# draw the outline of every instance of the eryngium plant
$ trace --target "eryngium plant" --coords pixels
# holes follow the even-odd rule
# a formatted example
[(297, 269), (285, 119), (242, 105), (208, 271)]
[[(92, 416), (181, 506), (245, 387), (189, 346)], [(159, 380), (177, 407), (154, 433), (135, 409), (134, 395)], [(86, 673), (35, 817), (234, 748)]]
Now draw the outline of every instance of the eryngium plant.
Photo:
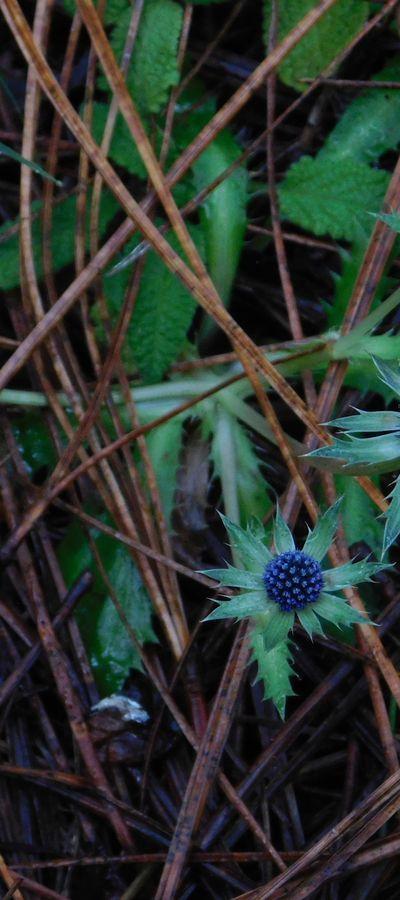
[(240, 593), (223, 600), (217, 600), (218, 608), (207, 617), (206, 621), (229, 618), (238, 620), (249, 618), (251, 623), (250, 636), (253, 658), (258, 666), (258, 675), (264, 682), (266, 699), (272, 699), (280, 715), (284, 719), (286, 698), (293, 694), (290, 679), (292, 673), (291, 634), (296, 623), (302, 627), (311, 639), (314, 635), (324, 635), (324, 623), (330, 622), (339, 627), (369, 622), (365, 617), (348, 605), (341, 592), (345, 588), (370, 579), (385, 565), (367, 561), (351, 562), (335, 568), (327, 568), (322, 564), (337, 531), (340, 500), (328, 509), (308, 536), (301, 550), (296, 547), (290, 530), (284, 521), (278, 507), (273, 534), (274, 553), (263, 541), (264, 529), (260, 523), (251, 524), (246, 531), (222, 515), (233, 549), (243, 568), (229, 566), (225, 569), (213, 569), (203, 572), (224, 586), (242, 589)]
[[(343, 430), (341, 437), (334, 437), (331, 445), (322, 447), (308, 454), (315, 466), (350, 475), (375, 474), (400, 470), (400, 413), (395, 411), (362, 412), (357, 410), (356, 414), (335, 419), (327, 424)], [(400, 533), (400, 476), (398, 476), (390, 496), (391, 501), (385, 524), (382, 555), (389, 549)], [(374, 362), (382, 381), (400, 398), (400, 370), (398, 365), (390, 364), (374, 358)]]

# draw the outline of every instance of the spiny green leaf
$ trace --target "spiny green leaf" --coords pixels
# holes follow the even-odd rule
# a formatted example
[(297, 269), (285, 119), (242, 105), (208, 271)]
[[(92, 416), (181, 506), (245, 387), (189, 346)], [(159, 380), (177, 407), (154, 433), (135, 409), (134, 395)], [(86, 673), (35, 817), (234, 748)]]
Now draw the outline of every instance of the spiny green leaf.
[(350, 241), (356, 238), (361, 223), (368, 223), (368, 212), (379, 210), (389, 182), (390, 177), (387, 172), (373, 169), (366, 165), (348, 158), (336, 160), (304, 156), (290, 168), (280, 187), (279, 194), (282, 214), (295, 224), (318, 235), (330, 234), (333, 238), (344, 238)]
[[(271, 507), (271, 503), (268, 493), (268, 485), (261, 471), (261, 464), (248, 431), (226, 407), (224, 402), (223, 409), (229, 417), (229, 431), (235, 457), (237, 461), (235, 485), (239, 504), (240, 520), (243, 524), (248, 522), (251, 516), (263, 518)], [(225, 442), (215, 438), (216, 432), (216, 415), (214, 406), (210, 406), (203, 419), (203, 426), (212, 437), (210, 451), (216, 477), (223, 478), (223, 468), (226, 464), (226, 456), (224, 456)]]
[[(282, 81), (300, 91), (306, 90), (308, 85), (300, 80), (304, 78), (315, 78), (329, 65), (359, 31), (366, 20), (369, 12), (369, 4), (360, 0), (339, 0), (308, 32), (299, 43), (288, 55), (279, 68), (279, 74)], [(281, 41), (315, 5), (315, 0), (287, 0), (279, 5), (279, 18), (278, 37)], [(272, 6), (271, 0), (264, 0), (264, 37), (267, 48)]]
[(380, 214), (374, 214), (376, 218), (377, 218), (385, 223), (393, 230), (398, 233), (400, 233), (400, 217), (399, 213), (395, 213), (387, 214), (382, 213)]
[[(84, 569), (90, 569), (94, 576), (94, 583), (90, 590), (80, 602), (76, 615), (98, 687), (104, 695), (120, 690), (131, 667), (141, 669), (140, 656), (118, 614), (93, 558), (89, 542), (80, 524), (75, 522), (69, 527), (65, 537), (59, 548), (58, 555), (67, 586), (71, 585)], [(107, 535), (93, 531), (93, 536), (99, 555), (114, 591), (137, 638), (140, 643), (157, 641), (151, 622), (152, 616), (150, 600), (144, 588), (139, 574), (126, 547)]]
[[(73, 261), (75, 250), (76, 222), (76, 197), (72, 196), (55, 204), (53, 211), (51, 246), (53, 271), (57, 271)], [(20, 284), (20, 265), (19, 234), (14, 232), (14, 227), (19, 225), (18, 218), (0, 227), (0, 290), (8, 290)], [(32, 212), (38, 216), (34, 219), (32, 229), (33, 249), (35, 268), (39, 280), (43, 273), (42, 250), (43, 245), (42, 228), (40, 215), (41, 203), (37, 202), (32, 204)], [(117, 211), (118, 204), (108, 190), (103, 191), (99, 227), (99, 231), (102, 236), (108, 224)], [(89, 211), (87, 221), (87, 238), (89, 247)], [(88, 196), (88, 212), (90, 209), (90, 202), (91, 192)]]
[(335, 482), (338, 492), (343, 495), (343, 500), (341, 514), (346, 540), (349, 546), (357, 542), (362, 541), (366, 543), (374, 554), (379, 557), (382, 545), (383, 529), (382, 523), (376, 516), (376, 508), (373, 502), (355, 479), (342, 476), (335, 476)]
[(232, 549), (236, 550), (243, 565), (247, 568), (261, 573), (272, 558), (272, 554), (260, 538), (256, 540), (251, 529), (245, 530), (233, 522), (226, 516), (220, 513), (221, 518), (228, 533)]
[(383, 382), (400, 397), (400, 370), (398, 365), (390, 364), (384, 362), (378, 358), (374, 358), (374, 363)]
[(258, 678), (262, 679), (265, 688), (264, 699), (272, 699), (282, 719), (284, 719), (286, 702), (287, 697), (294, 695), (291, 685), (290, 678), (294, 673), (290, 664), (292, 660), (289, 641), (285, 641), (267, 652), (265, 648), (264, 635), (255, 628), (251, 636), (252, 656), (258, 667)]
[(324, 468), (334, 472), (344, 472), (350, 474), (376, 473), (390, 471), (400, 462), (400, 435), (393, 433), (371, 438), (358, 438), (350, 436), (345, 439), (334, 438), (332, 445), (322, 447), (307, 454), (307, 458), (312, 460), (313, 465)]
[(266, 612), (267, 604), (267, 600), (259, 591), (249, 592), (243, 594), (239, 594), (228, 600), (218, 601), (218, 608), (212, 611), (203, 621), (210, 621), (231, 618), (239, 620), (250, 617), (257, 616)]
[(342, 627), (356, 623), (363, 624), (369, 623), (368, 618), (354, 609), (342, 598), (323, 592), (318, 600), (313, 605), (313, 611), (319, 616), (338, 627)]
[(398, 477), (394, 488), (390, 495), (391, 502), (386, 518), (384, 534), (382, 555), (390, 548), (397, 538), (400, 532), (400, 477)]
[(283, 518), (279, 506), (277, 504), (276, 517), (274, 523), (274, 542), (277, 554), (278, 554), (296, 549), (291, 531), (287, 524)]
[[(247, 191), (247, 172), (242, 164), (204, 200), (200, 210), (200, 214), (206, 241), (206, 258), (210, 275), (222, 300), (226, 303), (229, 299), (243, 245), (247, 221), (246, 213)], [(194, 183), (197, 191), (203, 190), (232, 163), (240, 156), (241, 148), (229, 131), (223, 130), (195, 162), (193, 166)]]
[(368, 433), (379, 432), (400, 431), (400, 413), (392, 411), (365, 412), (357, 410), (358, 414), (345, 417), (340, 417), (324, 424), (343, 429), (347, 433)]
[(233, 566), (227, 566), (227, 568), (221, 569), (212, 569), (202, 570), (202, 574), (213, 579), (223, 585), (227, 586), (250, 589), (263, 589), (263, 580), (261, 575), (255, 575), (250, 572), (239, 569)]
[(267, 653), (279, 645), (286, 641), (289, 633), (292, 629), (294, 624), (294, 613), (286, 612), (282, 612), (279, 607), (270, 609), (264, 616), (265, 624), (263, 631), (264, 643), (265, 649)]
[[(170, 89), (179, 83), (179, 73), (177, 59), (179, 40), (182, 25), (183, 11), (181, 6), (173, 0), (145, 0), (131, 63), (126, 78), (128, 88), (139, 109), (146, 113), (156, 113), (164, 107), (168, 99)], [(131, 6), (119, 15), (117, 23), (113, 29), (110, 42), (117, 60), (121, 58), (132, 13)], [(101, 86), (106, 86), (102, 79)]]
[(362, 582), (369, 581), (379, 572), (388, 567), (384, 564), (380, 563), (374, 563), (363, 560), (358, 562), (350, 562), (338, 567), (328, 570), (324, 572), (324, 584), (328, 591), (336, 591)]
[(319, 561), (323, 560), (331, 545), (338, 527), (339, 510), (341, 503), (341, 498), (321, 516), (314, 528), (309, 534), (304, 544), (303, 551)]
[(301, 610), (297, 610), (297, 615), (302, 626), (312, 640), (314, 634), (324, 636), (324, 631), (322, 625), (310, 606), (309, 606)]

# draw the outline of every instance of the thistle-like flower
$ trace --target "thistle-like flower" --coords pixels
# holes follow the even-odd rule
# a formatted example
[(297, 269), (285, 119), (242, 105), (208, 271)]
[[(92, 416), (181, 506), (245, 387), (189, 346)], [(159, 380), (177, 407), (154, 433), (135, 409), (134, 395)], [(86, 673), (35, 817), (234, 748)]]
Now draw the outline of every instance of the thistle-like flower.
[(235, 554), (244, 568), (229, 566), (225, 569), (213, 569), (202, 572), (225, 586), (244, 589), (244, 592), (224, 600), (217, 600), (218, 606), (204, 621), (230, 618), (251, 620), (251, 635), (252, 657), (258, 664), (258, 675), (264, 682), (266, 699), (272, 699), (282, 718), (284, 718), (286, 698), (294, 693), (289, 678), (293, 674), (290, 638), (295, 622), (299, 623), (309, 636), (324, 634), (323, 622), (328, 621), (339, 627), (367, 623), (368, 619), (350, 606), (339, 592), (348, 587), (370, 579), (386, 565), (367, 561), (351, 562), (335, 568), (324, 568), (322, 564), (337, 530), (340, 500), (328, 509), (309, 533), (302, 550), (296, 548), (292, 535), (278, 508), (273, 531), (275, 554), (263, 543), (264, 531), (261, 523), (251, 524), (246, 531), (222, 515)]

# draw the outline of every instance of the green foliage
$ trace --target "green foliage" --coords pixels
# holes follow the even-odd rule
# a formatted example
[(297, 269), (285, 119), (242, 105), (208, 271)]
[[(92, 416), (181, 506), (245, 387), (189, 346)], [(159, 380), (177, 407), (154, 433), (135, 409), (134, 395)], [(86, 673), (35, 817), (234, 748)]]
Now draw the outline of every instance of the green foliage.
[(22, 156), (4, 143), (0, 141), (0, 156), (2, 155), (12, 159), (14, 161), (26, 166), (45, 179), (49, 180), (55, 184), (60, 185), (60, 182), (46, 171), (42, 166)]
[(179, 460), (182, 444), (184, 418), (176, 416), (163, 425), (153, 429), (146, 437), (146, 441), (154, 470), (160, 495), (161, 503), (166, 520), (169, 523), (174, 506), (174, 496), (176, 488), (176, 478), (179, 465)]
[[(308, 86), (301, 79), (314, 78), (320, 74), (350, 42), (352, 37), (356, 35), (366, 20), (369, 10), (369, 4), (360, 0), (339, 0), (332, 9), (327, 12), (290, 53), (279, 68), (279, 75), (282, 81), (300, 91), (306, 90)], [(278, 37), (281, 41), (315, 5), (315, 0), (285, 0), (279, 7)], [(272, 0), (264, 0), (264, 37), (267, 48), (271, 16)]]
[(57, 460), (57, 456), (47, 423), (43, 416), (37, 412), (27, 412), (20, 416), (15, 416), (12, 423), (13, 430), (15, 439), (29, 473), (34, 474), (42, 468), (54, 468)]
[[(126, 79), (128, 88), (140, 111), (148, 114), (159, 112), (167, 102), (170, 89), (179, 83), (179, 72), (177, 62), (178, 47), (183, 15), (182, 7), (172, 0), (145, 0), (131, 62)], [(110, 41), (117, 60), (121, 58), (132, 13), (131, 6), (120, 14), (111, 35)], [(100, 84), (105, 87), (103, 78)]]
[(290, 168), (280, 187), (279, 194), (281, 209), (283, 216), (303, 228), (319, 236), (329, 234), (335, 239), (343, 238), (351, 241), (357, 238), (359, 229), (369, 212), (378, 211), (390, 179), (389, 175), (385, 171), (377, 170), (349, 158), (336, 159), (304, 156)]
[[(366, 91), (350, 104), (315, 158), (304, 156), (290, 168), (282, 182), (279, 193), (282, 213), (294, 223), (318, 235), (329, 234), (334, 238), (360, 242), (372, 228), (373, 219), (369, 213), (378, 213), (389, 181), (388, 172), (370, 167), (383, 153), (396, 147), (400, 140), (400, 90), (377, 90)], [(399, 79), (400, 67), (396, 65), (384, 69), (373, 78), (378, 80)], [(347, 284), (351, 272), (347, 271)]]
[[(250, 516), (263, 517), (271, 506), (267, 491), (267, 487), (261, 473), (260, 461), (256, 453), (255, 448), (246, 428), (232, 415), (228, 413), (226, 417), (226, 424), (229, 431), (229, 439), (235, 464), (235, 489), (240, 510), (241, 521), (247, 522)], [(210, 453), (214, 468), (214, 474), (223, 484), (226, 464), (227, 434), (219, 435), (218, 417), (215, 412), (215, 408), (210, 405), (208, 412), (203, 418), (203, 432), (212, 435)]]
[[(104, 695), (120, 690), (131, 668), (141, 669), (140, 656), (121, 619), (93, 558), (89, 542), (80, 524), (75, 521), (69, 528), (58, 553), (62, 570), (68, 587), (86, 568), (93, 572), (94, 584), (81, 601), (77, 609), (76, 616), (99, 690)], [(150, 600), (144, 588), (138, 571), (126, 547), (107, 535), (92, 530), (92, 536), (110, 584), (140, 644), (157, 641), (151, 623), (152, 616)]]
[(292, 689), (290, 678), (295, 673), (291, 664), (293, 660), (289, 641), (284, 641), (267, 652), (265, 646), (264, 635), (255, 630), (252, 636), (252, 658), (258, 668), (258, 678), (262, 680), (264, 685), (264, 699), (271, 699), (279, 712), (280, 717), (284, 719), (287, 698), (295, 693)]
[[(76, 216), (76, 196), (71, 196), (54, 205), (51, 240), (51, 246), (54, 272), (59, 270), (73, 261), (75, 250)], [(18, 230), (8, 236), (12, 228), (19, 225), (19, 218), (7, 223), (0, 228), (0, 290), (8, 290), (17, 286), (20, 282), (20, 262), (19, 239)], [(33, 212), (38, 214), (33, 223), (32, 232), (35, 267), (39, 278), (43, 275), (42, 252), (42, 229), (40, 217), (41, 203), (33, 203), (32, 208)], [(117, 204), (113, 197), (108, 191), (104, 189), (102, 198), (99, 231), (102, 236), (108, 224), (117, 210)], [(89, 247), (89, 212), (87, 218), (87, 238)], [(90, 192), (88, 198), (88, 210), (90, 206)]]
[[(223, 302), (228, 301), (242, 250), (247, 220), (246, 213), (247, 191), (247, 173), (244, 167), (240, 166), (211, 193), (201, 205), (200, 216), (205, 236), (208, 270)], [(239, 157), (241, 149), (235, 139), (228, 131), (224, 129), (195, 162), (193, 167), (194, 181), (197, 192), (208, 186), (208, 185)]]
[[(117, 114), (114, 131), (109, 151), (110, 158), (117, 164), (123, 167), (132, 174), (142, 179), (146, 179), (146, 168), (142, 160), (127, 126), (121, 115)], [(100, 145), (102, 139), (109, 110), (108, 104), (98, 102), (93, 105), (92, 133), (96, 142)]]
[[(186, 288), (167, 268), (159, 256), (153, 251), (149, 251), (146, 257), (133, 316), (129, 326), (122, 354), (123, 361), (129, 372), (138, 368), (143, 379), (148, 383), (157, 382), (177, 357), (183, 346), (196, 306), (196, 302)], [(125, 293), (131, 277), (130, 272), (126, 268), (112, 277), (104, 277), (104, 290), (112, 324), (115, 324), (123, 303)], [(203, 252), (202, 233), (199, 226), (189, 226), (190, 233), (199, 250)], [(104, 337), (104, 329), (101, 321), (99, 308), (95, 305), (91, 313), (97, 326), (97, 334), (100, 339)], [(168, 239), (175, 251), (180, 252), (180, 245), (175, 235), (170, 235)]]
[[(107, 1), (104, 13), (104, 20), (105, 24), (112, 24), (118, 21), (122, 12), (126, 10), (129, 5), (129, 0), (107, 0)], [(66, 11), (68, 13), (72, 16), (76, 11), (76, 0), (63, 0), (63, 4)]]
[(303, 548), (304, 552), (312, 556), (317, 560), (321, 562), (323, 560), (331, 545), (338, 526), (339, 512), (341, 504), (341, 497), (337, 502), (324, 513), (318, 521), (314, 529), (309, 534), (306, 540)]

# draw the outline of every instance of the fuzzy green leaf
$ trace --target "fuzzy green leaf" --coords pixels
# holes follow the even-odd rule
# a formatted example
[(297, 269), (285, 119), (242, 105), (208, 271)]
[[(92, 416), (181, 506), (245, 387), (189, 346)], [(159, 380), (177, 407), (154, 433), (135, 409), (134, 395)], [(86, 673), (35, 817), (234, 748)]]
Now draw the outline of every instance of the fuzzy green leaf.
[(294, 673), (290, 664), (292, 660), (289, 641), (285, 641), (267, 652), (265, 648), (264, 635), (255, 628), (251, 637), (252, 657), (258, 667), (258, 678), (262, 679), (265, 688), (264, 699), (271, 699), (276, 707), (282, 719), (284, 719), (287, 697), (294, 695), (291, 685), (290, 678)]
[(218, 601), (218, 607), (209, 614), (203, 621), (211, 621), (229, 618), (233, 618), (238, 620), (266, 613), (267, 603), (266, 598), (259, 591), (255, 591), (237, 595), (229, 600)]
[[(52, 223), (51, 246), (53, 271), (58, 271), (73, 261), (75, 250), (76, 224), (76, 196), (71, 196), (54, 205)], [(19, 225), (18, 218), (0, 227), (0, 290), (8, 290), (20, 284), (20, 265), (19, 234), (14, 232), (14, 227)], [(33, 222), (32, 231), (34, 262), (37, 275), (40, 280), (43, 274), (42, 247), (42, 229), (40, 217), (41, 204), (35, 201), (32, 205), (32, 210), (36, 217)], [(100, 235), (104, 234), (108, 224), (118, 209), (118, 204), (108, 190), (103, 190), (99, 227)], [(87, 241), (89, 247), (89, 211), (87, 221)], [(90, 209), (90, 192), (88, 198), (88, 212)]]
[(241, 570), (233, 566), (228, 566), (227, 568), (219, 569), (212, 569), (202, 570), (202, 574), (213, 579), (221, 584), (226, 586), (250, 589), (258, 589), (262, 590), (264, 586), (262, 576), (253, 574), (247, 571)]
[[(81, 525), (75, 522), (70, 526), (58, 552), (61, 567), (68, 587), (86, 569), (90, 569), (94, 576), (93, 586), (80, 602), (76, 616), (99, 690), (104, 695), (120, 690), (131, 668), (142, 669), (139, 654), (118, 614), (93, 558), (89, 542)], [(92, 530), (92, 535), (109, 580), (126, 616), (140, 643), (155, 642), (156, 638), (152, 626), (152, 612), (151, 603), (138, 572), (126, 547), (107, 535)]]
[(255, 536), (251, 528), (245, 530), (233, 522), (226, 516), (220, 513), (221, 518), (228, 533), (231, 546), (237, 553), (243, 565), (247, 568), (258, 573), (262, 572), (267, 564), (272, 560), (273, 556), (271, 552), (262, 541), (259, 536)]
[[(131, 63), (126, 78), (128, 89), (141, 112), (156, 113), (165, 106), (171, 88), (179, 83), (179, 73), (177, 61), (178, 48), (183, 16), (182, 6), (172, 0), (145, 0)], [(132, 13), (131, 6), (119, 15), (117, 23), (113, 29), (110, 42), (117, 60), (121, 58)], [(105, 86), (103, 78), (100, 85)]]
[(303, 551), (319, 561), (323, 560), (331, 545), (338, 527), (339, 510), (341, 503), (341, 497), (334, 505), (327, 510), (319, 519), (313, 530), (309, 534), (304, 544)]
[(296, 549), (291, 531), (287, 524), (283, 518), (279, 506), (277, 504), (276, 517), (274, 523), (274, 542), (277, 554), (278, 554)]
[(323, 627), (318, 618), (315, 614), (311, 606), (305, 608), (297, 611), (297, 615), (302, 626), (312, 640), (314, 634), (324, 636), (324, 632)]
[(318, 600), (313, 605), (313, 610), (317, 615), (338, 627), (344, 627), (355, 623), (362, 624), (370, 624), (368, 618), (354, 609), (342, 598), (323, 592)]
[(279, 195), (282, 215), (297, 225), (318, 235), (330, 234), (334, 238), (344, 238), (350, 241), (356, 238), (361, 224), (368, 222), (368, 213), (379, 210), (389, 182), (390, 177), (387, 172), (373, 169), (366, 165), (348, 158), (336, 159), (304, 156), (290, 168), (279, 189)]
[[(282, 81), (300, 91), (306, 90), (308, 85), (300, 80), (304, 78), (315, 78), (329, 65), (359, 31), (367, 18), (369, 10), (369, 4), (363, 0), (339, 0), (309, 31), (288, 55), (279, 68), (279, 74)], [(278, 37), (281, 41), (315, 5), (315, 0), (287, 0), (279, 5), (279, 20)], [(264, 0), (264, 35), (267, 48), (272, 6), (271, 0)]]
[(397, 538), (400, 532), (400, 475), (396, 481), (395, 487), (394, 488), (390, 495), (390, 506), (387, 514), (384, 533), (383, 548), (382, 555), (390, 548)]
[(347, 434), (400, 431), (400, 413), (392, 411), (364, 412), (360, 410), (357, 415), (337, 418), (325, 424), (343, 429)]
[[(370, 163), (379, 158), (383, 153), (396, 148), (400, 140), (400, 89), (368, 89), (352, 101), (327, 139), (322, 150), (318, 153), (320, 159), (329, 157), (336, 160), (347, 157), (357, 161)], [(396, 64), (386, 67), (373, 76), (373, 80), (388, 81), (400, 81), (400, 66)]]
[(384, 563), (374, 563), (363, 560), (358, 562), (350, 562), (338, 567), (328, 570), (324, 572), (324, 585), (328, 591), (335, 591), (367, 581), (371, 580), (373, 576), (387, 567)]
[[(122, 353), (122, 359), (128, 371), (139, 369), (143, 379), (148, 383), (160, 381), (168, 368), (176, 359), (185, 343), (187, 332), (192, 320), (196, 304), (192, 296), (183, 285), (167, 268), (155, 251), (149, 251), (146, 257), (133, 316), (129, 325)], [(116, 323), (131, 276), (127, 268), (110, 277), (104, 277), (104, 289), (112, 325)], [(92, 315), (97, 327), (96, 332), (99, 339), (104, 339), (104, 329), (101, 318), (101, 308), (96, 304), (92, 310)], [(199, 226), (190, 226), (189, 230), (199, 250), (203, 252), (202, 233)], [(170, 235), (169, 241), (176, 251), (180, 252), (179, 243), (175, 235)]]
[[(247, 173), (244, 166), (240, 166), (205, 199), (199, 211), (206, 240), (206, 256), (209, 273), (222, 300), (226, 303), (229, 299), (243, 245), (247, 221), (246, 211), (247, 193)], [(194, 181), (197, 192), (206, 187), (232, 163), (237, 159), (241, 152), (241, 148), (229, 131), (223, 130), (195, 162), (193, 166)]]

